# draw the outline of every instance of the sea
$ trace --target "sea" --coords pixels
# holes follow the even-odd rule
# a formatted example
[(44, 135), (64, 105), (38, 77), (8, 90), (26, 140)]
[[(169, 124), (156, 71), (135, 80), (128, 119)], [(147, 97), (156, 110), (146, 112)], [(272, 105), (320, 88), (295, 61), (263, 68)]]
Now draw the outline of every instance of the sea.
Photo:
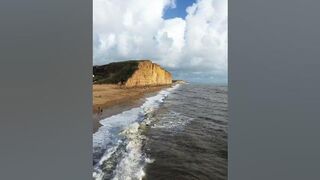
[(177, 84), (152, 95), (147, 97), (141, 105), (100, 120), (101, 127), (93, 134), (93, 179), (98, 180), (177, 180), (227, 180), (228, 142), (227, 144), (228, 132), (228, 90), (227, 86), (195, 84)]

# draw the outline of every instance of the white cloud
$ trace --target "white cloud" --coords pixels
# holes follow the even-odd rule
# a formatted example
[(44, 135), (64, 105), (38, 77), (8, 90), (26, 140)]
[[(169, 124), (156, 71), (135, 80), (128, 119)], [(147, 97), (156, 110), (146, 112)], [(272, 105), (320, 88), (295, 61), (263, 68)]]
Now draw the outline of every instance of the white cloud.
[(151, 59), (160, 64), (173, 70), (180, 71), (201, 72), (209, 75), (227, 76), (227, 0), (199, 0), (191, 6), (186, 9), (187, 15), (185, 19), (179, 18), (163, 19), (163, 13), (168, 8), (174, 8), (176, 5), (174, 0), (93, 0), (93, 38), (94, 64), (103, 64), (115, 61), (131, 59)]

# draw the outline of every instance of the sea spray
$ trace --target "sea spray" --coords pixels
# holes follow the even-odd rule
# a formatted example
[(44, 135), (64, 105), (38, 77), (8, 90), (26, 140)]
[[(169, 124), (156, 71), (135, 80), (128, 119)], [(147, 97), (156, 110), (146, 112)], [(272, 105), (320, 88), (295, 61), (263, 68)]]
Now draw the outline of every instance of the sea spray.
[(141, 132), (146, 125), (150, 124), (150, 116), (155, 109), (157, 109), (164, 100), (173, 90), (177, 89), (181, 85), (177, 84), (172, 87), (161, 91), (155, 96), (147, 98), (145, 102), (142, 106), (128, 110), (116, 115), (104, 119), (100, 121), (101, 126), (96, 133), (93, 134), (93, 163), (94, 167), (93, 178), (97, 180), (112, 179), (118, 180), (127, 179), (141, 179), (145, 174), (144, 169), (145, 163), (151, 163), (153, 160), (148, 159), (142, 150), (143, 143), (146, 137), (143, 136)]

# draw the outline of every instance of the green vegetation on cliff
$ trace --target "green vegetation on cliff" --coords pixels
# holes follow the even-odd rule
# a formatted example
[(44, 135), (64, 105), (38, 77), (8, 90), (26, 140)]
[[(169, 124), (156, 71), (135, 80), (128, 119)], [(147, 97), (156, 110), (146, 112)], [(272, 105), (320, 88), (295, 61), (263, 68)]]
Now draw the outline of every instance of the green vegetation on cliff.
[(138, 68), (139, 61), (135, 61), (133, 60), (131, 61), (116, 62), (105, 65), (97, 66), (93, 66), (93, 73), (94, 77), (93, 78), (93, 82), (96, 84), (116, 84), (120, 83), (123, 84), (126, 80), (132, 76), (132, 75)]

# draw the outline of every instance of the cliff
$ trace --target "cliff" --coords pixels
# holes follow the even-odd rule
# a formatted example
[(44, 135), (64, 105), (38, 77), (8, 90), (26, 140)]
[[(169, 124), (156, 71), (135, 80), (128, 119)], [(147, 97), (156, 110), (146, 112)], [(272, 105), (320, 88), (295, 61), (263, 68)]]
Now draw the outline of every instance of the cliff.
[(142, 60), (138, 61), (130, 61), (116, 62), (105, 65), (99, 66), (94, 66), (93, 71), (94, 79), (94, 83), (99, 84), (119, 84), (128, 87), (150, 86), (165, 85), (172, 84), (172, 75), (167, 71), (159, 65), (154, 63), (149, 60)]

